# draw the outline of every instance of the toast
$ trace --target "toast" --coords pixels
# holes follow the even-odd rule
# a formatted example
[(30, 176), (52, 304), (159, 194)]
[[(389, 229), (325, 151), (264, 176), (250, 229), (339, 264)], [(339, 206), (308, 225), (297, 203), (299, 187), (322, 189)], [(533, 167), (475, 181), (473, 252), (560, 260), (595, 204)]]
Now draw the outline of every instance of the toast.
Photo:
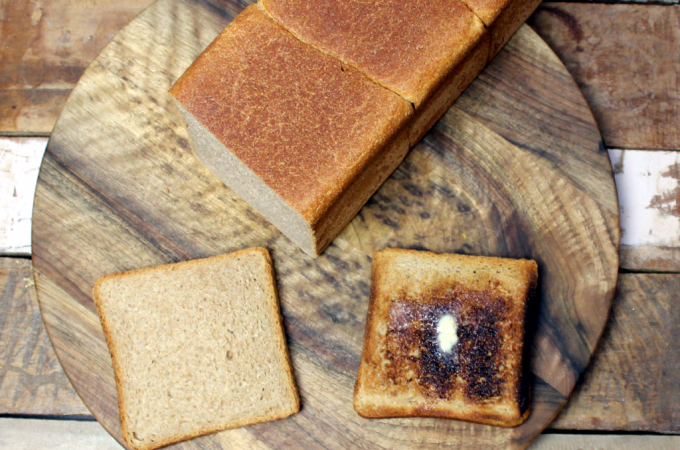
[(93, 294), (112, 358), (118, 395), (122, 433), (127, 445), (137, 450), (149, 450), (217, 431), (286, 417), (299, 411), (299, 399), (293, 376), (284, 334), (272, 267), (268, 252), (262, 248), (253, 248), (215, 257), (120, 273), (99, 278), (94, 285)]
[(181, 77), (170, 91), (185, 118), (196, 155), (202, 163), (310, 256), (317, 256), (347, 224), (382, 183), (395, 169), (409, 151), (408, 126), (413, 115), (412, 106), (398, 95), (375, 83), (350, 66), (298, 40), (268, 16), (259, 4), (250, 6), (237, 16)]
[(371, 418), (424, 416), (449, 418), (507, 427), (519, 425), (529, 416), (529, 393), (525, 336), (527, 308), (536, 288), (537, 266), (534, 261), (434, 253), (422, 251), (387, 249), (375, 253), (373, 259), (370, 301), (362, 357), (354, 394), (354, 408), (361, 416)]

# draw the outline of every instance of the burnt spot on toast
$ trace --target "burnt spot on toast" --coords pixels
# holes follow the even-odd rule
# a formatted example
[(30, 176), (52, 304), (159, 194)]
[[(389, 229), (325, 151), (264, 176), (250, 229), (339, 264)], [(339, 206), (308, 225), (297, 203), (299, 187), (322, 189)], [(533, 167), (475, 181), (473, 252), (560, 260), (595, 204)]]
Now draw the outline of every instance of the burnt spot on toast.
[[(470, 402), (482, 402), (501, 395), (506, 372), (501, 351), (503, 336), (501, 324), (506, 318), (505, 300), (491, 291), (477, 291), (453, 288), (424, 294), (420, 300), (403, 296), (391, 303), (382, 354), (387, 381), (394, 388), (406, 388), (427, 398), (449, 400), (455, 396), (462, 396)], [(451, 315), (457, 324), (457, 342), (448, 353), (439, 346), (437, 325), (439, 320), (446, 315)]]
[(502, 373), (502, 363), (500, 353), (502, 336), (499, 321), (503, 319), (504, 307), (503, 299), (499, 299), (499, 301), (491, 302), (484, 308), (476, 307), (469, 311), (467, 319), (467, 325), (462, 326), (459, 331), (461, 344), (460, 353), (462, 376), (466, 380), (465, 393), (467, 398), (483, 400), (501, 395)]

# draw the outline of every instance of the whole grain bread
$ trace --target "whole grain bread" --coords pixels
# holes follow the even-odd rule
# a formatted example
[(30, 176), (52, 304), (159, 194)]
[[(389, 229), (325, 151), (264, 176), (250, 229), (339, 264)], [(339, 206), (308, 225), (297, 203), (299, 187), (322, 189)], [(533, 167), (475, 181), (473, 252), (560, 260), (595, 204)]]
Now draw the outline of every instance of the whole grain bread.
[(273, 21), (259, 4), (245, 8), (199, 57), (170, 90), (185, 117), (194, 149), (200, 161), (309, 255), (317, 256), (346, 225), (408, 153), (408, 125), (413, 115), (412, 106), (398, 95), (375, 83), (350, 66), (300, 41)]
[(367, 418), (422, 416), (450, 418), (501, 426), (515, 426), (525, 421), (529, 414), (529, 394), (525, 335), (527, 308), (537, 283), (537, 266), (534, 261), (434, 253), (422, 251), (387, 249), (374, 254), (370, 303), (361, 362), (354, 395), (354, 407), (359, 414)]
[(112, 358), (117, 387), (123, 438), (132, 449), (149, 450), (217, 431), (286, 417), (299, 411), (299, 399), (293, 376), (284, 334), (271, 261), (265, 248), (253, 248), (225, 255), (104, 276), (95, 282), (93, 294)]

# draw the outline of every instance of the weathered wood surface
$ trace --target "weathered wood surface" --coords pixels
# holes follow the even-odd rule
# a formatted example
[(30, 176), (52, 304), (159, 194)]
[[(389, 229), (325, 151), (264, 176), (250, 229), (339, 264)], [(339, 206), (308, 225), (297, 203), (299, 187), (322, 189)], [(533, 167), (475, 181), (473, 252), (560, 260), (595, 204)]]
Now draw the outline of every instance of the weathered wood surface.
[(670, 433), (680, 433), (680, 325), (680, 310), (678, 306), (678, 293), (680, 289), (680, 274), (620, 274), (611, 316), (591, 365), (566, 408), (551, 427), (562, 429), (648, 431)]
[(15, 450), (122, 450), (123, 448), (96, 422), (26, 419), (18, 419), (0, 418), (0, 448)]
[(657, 151), (613, 150), (609, 152), (613, 164), (620, 205), (621, 243), (621, 258), (620, 267), (631, 270), (674, 272), (680, 271), (680, 151)]
[(57, 415), (91, 415), (72, 387), (59, 364), (44, 327), (38, 306), (31, 262), (25, 259), (11, 258), (0, 258), (0, 284), (2, 291), (0, 298), (0, 414)]
[(558, 3), (543, 3), (529, 21), (565, 64), (583, 92), (597, 120), (607, 146), (617, 148), (680, 149), (680, 37), (680, 7), (659, 5), (625, 5)]
[(532, 450), (672, 450), (680, 448), (680, 436), (657, 436), (611, 435), (545, 434), (537, 438), (533, 445), (529, 447)]
[(675, 5), (680, 4), (680, 0), (565, 0), (565, 3), (579, 3), (606, 4), (611, 4), (634, 5)]
[[(607, 5), (576, 2), (572, 3), (544, 3), (530, 22), (566, 63), (585, 95), (605, 136), (606, 144), (613, 147), (658, 148), (680, 148), (678, 137), (678, 82), (671, 77), (678, 72), (679, 49), (677, 7), (672, 11), (662, 5)], [(28, 0), (24, 1), (2, 0), (0, 4), (0, 42), (13, 42), (12, 46), (3, 47), (0, 52), (0, 132), (48, 133), (75, 83), (89, 63), (118, 30), (149, 4), (152, 0)], [(210, 0), (216, 7), (229, 7), (228, 0)], [(674, 0), (654, 0), (649, 3), (679, 3)], [(646, 3), (636, 0), (630, 3)]]
[(47, 143), (47, 138), (0, 138), (0, 253), (15, 255), (29, 255), (31, 251), (31, 224), (33, 208), (33, 201), (38, 172)]
[[(0, 447), (15, 450), (120, 450), (123, 448), (96, 422), (79, 422), (25, 419), (0, 419)], [(528, 449), (533, 450), (674, 450), (680, 447), (680, 436), (615, 436), (543, 434)], [(235, 449), (259, 450), (255, 442), (244, 441), (232, 446)]]
[[(610, 149), (609, 154), (613, 163), (618, 194), (622, 233), (620, 267), (628, 270), (674, 272), (680, 271), (680, 214), (678, 208), (680, 204), (680, 183), (678, 172), (680, 164), (680, 152), (624, 150)], [(33, 197), (38, 170), (47, 142), (47, 138), (0, 138), (0, 229), (0, 252), (10, 255), (30, 254), (30, 230)]]
[[(384, 447), (407, 443), (423, 448), (454, 444), (451, 435), (471, 447), (480, 442), (504, 448), (521, 448), (552, 420), (587, 365), (605, 323), (615, 283), (618, 264), (618, 211), (611, 167), (589, 109), (563, 65), (531, 29), (525, 26), (428, 136), (319, 259), (310, 260), (208, 172), (192, 157), (183, 123), (166, 90), (231, 18), (198, 1), (163, 0), (150, 8), (123, 30), (91, 65), (67, 103), (50, 141), (38, 184), (34, 214), (33, 247), (38, 293), (47, 327), (66, 372), (98, 420), (116, 437), (120, 437), (116, 397), (110, 360), (90, 295), (93, 280), (105, 273), (216, 254), (256, 245), (268, 246), (275, 262), (284, 319), (304, 409), (291, 418), (200, 438), (181, 446), (187, 448), (225, 445), (229, 441), (257, 441), (262, 447), (345, 448), (361, 441)], [(532, 363), (535, 374), (533, 412), (528, 422), (514, 430), (430, 419), (364, 420), (352, 410), (351, 396), (360, 354), (366, 312), (371, 252), (387, 245), (505, 256), (528, 256), (539, 260), (541, 281)]]
[(1, 0), (0, 5), (0, 71), (0, 131), (29, 133), (50, 132), (59, 113), (70, 92), (88, 65), (111, 38), (152, 0)]

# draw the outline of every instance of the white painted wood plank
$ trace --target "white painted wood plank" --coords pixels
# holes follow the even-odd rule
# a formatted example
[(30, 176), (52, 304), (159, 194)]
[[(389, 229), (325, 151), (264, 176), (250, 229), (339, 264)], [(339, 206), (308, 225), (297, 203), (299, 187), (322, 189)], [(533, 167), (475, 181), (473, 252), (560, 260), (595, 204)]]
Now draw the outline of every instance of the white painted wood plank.
[(5, 137), (0, 139), (0, 254), (13, 255), (31, 254), (31, 222), (33, 206), (33, 202), (39, 169), (48, 139), (44, 138), (21, 138)]
[(639, 270), (680, 271), (680, 151), (617, 150), (612, 148), (609, 152), (614, 170), (620, 206), (621, 242), (621, 268)]
[(25, 419), (15, 419), (1, 418), (0, 423), (0, 447), (4, 450), (121, 450), (124, 448), (97, 422), (90, 422), (51, 420)]
[(675, 450), (680, 449), (680, 436), (640, 435), (585, 435), (563, 434), (542, 434), (527, 448), (530, 450)]

